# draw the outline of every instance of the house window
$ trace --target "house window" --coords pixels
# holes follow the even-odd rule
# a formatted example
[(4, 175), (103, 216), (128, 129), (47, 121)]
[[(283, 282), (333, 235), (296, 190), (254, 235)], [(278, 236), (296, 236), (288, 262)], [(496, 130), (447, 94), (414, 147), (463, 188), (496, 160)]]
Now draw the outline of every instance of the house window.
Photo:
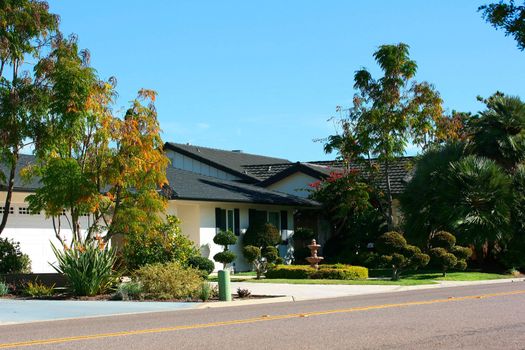
[(37, 212), (31, 212), (28, 207), (19, 207), (18, 210), (18, 214), (22, 215), (39, 214), (41, 213)]
[(240, 233), (240, 213), (239, 209), (227, 209), (215, 208), (216, 226), (216, 232), (222, 231), (229, 230), (233, 232), (237, 235), (241, 234)]
[[(10, 214), (14, 214), (14, 209), (13, 207), (9, 207), (9, 209), (8, 213)], [(2, 207), (4, 206), (0, 207), (0, 214), (3, 214), (4, 212), (4, 207)]]

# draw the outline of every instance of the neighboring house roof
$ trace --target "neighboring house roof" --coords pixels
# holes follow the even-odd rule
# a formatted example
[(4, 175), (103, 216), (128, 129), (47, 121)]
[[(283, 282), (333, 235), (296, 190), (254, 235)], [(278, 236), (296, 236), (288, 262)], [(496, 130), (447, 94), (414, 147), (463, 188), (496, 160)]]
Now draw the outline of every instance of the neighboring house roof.
[(270, 190), (254, 185), (243, 183), (236, 181), (225, 180), (198, 174), (188, 171), (173, 168), (169, 168), (167, 172), (167, 176), (172, 193), (171, 199), (206, 201), (229, 202), (235, 202), (261, 204), (286, 205), (297, 206), (319, 206), (317, 202), (280, 192)]
[(167, 142), (164, 147), (175, 151), (227, 172), (237, 175), (246, 180), (259, 181), (260, 179), (255, 175), (248, 172), (245, 167), (253, 165), (284, 163), (291, 163), (286, 159), (265, 156), (246, 153), (238, 150), (230, 151), (186, 144)]
[[(401, 194), (412, 177), (414, 166), (414, 157), (398, 157), (389, 164), (389, 171), (392, 194)], [(380, 174), (384, 174), (385, 169), (383, 164), (379, 163), (377, 159), (372, 159), (371, 161), (373, 166), (377, 166), (379, 172), (375, 179), (379, 188), (385, 191), (386, 187), (386, 179)], [(312, 164), (336, 168), (340, 168), (344, 165), (342, 161), (312, 161), (308, 164)], [(367, 177), (367, 169), (368, 165), (365, 160), (364, 162), (354, 163), (350, 163), (350, 169), (355, 169), (363, 172)]]
[[(35, 162), (35, 156), (31, 155), (20, 154), (17, 164), (14, 182), (14, 191), (32, 191), (40, 187), (39, 183), (39, 179), (33, 178), (28, 181), (22, 177), (20, 173), (22, 169)], [(10, 170), (7, 164), (3, 163), (0, 163), (0, 170), (5, 176), (7, 182)], [(4, 181), (0, 181), (0, 190), (5, 190), (6, 186)]]

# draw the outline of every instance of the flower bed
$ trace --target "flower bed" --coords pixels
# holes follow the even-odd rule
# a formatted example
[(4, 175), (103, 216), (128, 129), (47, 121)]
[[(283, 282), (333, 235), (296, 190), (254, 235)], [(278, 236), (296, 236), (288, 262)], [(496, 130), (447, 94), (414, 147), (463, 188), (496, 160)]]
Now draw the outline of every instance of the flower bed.
[(266, 279), (330, 279), (349, 280), (368, 279), (368, 269), (364, 267), (358, 266), (339, 264), (334, 265), (320, 265), (318, 270), (314, 269), (308, 265), (277, 265), (266, 273)]

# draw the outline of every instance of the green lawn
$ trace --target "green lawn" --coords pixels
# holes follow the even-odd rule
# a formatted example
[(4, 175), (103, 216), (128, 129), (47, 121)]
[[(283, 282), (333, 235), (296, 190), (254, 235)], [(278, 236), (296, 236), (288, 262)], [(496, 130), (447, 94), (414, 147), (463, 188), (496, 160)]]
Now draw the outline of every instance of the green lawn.
[[(480, 272), (473, 271), (463, 272), (449, 272), (445, 278), (440, 272), (430, 271), (408, 271), (402, 275), (401, 281), (390, 281), (390, 270), (383, 269), (369, 270), (370, 279), (364, 280), (331, 280), (321, 279), (317, 280), (313, 279), (264, 279), (258, 280), (251, 278), (244, 278), (241, 276), (253, 276), (253, 273), (239, 273), (232, 276), (232, 282), (269, 283), (304, 284), (346, 285), (400, 285), (405, 286), (431, 284), (436, 284), (439, 280), (450, 281), (473, 281), (512, 278), (512, 275)], [(212, 281), (216, 281), (216, 279), (209, 279)]]

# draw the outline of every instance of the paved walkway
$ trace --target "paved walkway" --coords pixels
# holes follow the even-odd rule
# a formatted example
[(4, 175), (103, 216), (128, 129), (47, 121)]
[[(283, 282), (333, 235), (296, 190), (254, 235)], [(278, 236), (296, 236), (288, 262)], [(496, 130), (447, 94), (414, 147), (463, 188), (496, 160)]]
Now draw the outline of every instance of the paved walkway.
[(106, 316), (111, 315), (163, 311), (170, 311), (195, 308), (203, 303), (198, 303), (154, 302), (136, 302), (114, 301), (65, 301), (43, 300), (20, 300), (0, 299), (0, 325), (29, 322), (84, 317)]
[(329, 298), (348, 296), (372, 294), (415, 290), (441, 288), (460, 286), (488, 284), (511, 282), (524, 282), (525, 278), (515, 278), (513, 279), (504, 279), (480, 281), (440, 281), (436, 284), (410, 286), (388, 285), (325, 285), (303, 284), (291, 284), (236, 282), (232, 282), (232, 292), (235, 293), (238, 288), (250, 290), (252, 294), (257, 295), (280, 296), (288, 296), (293, 298), (293, 300), (305, 300)]

